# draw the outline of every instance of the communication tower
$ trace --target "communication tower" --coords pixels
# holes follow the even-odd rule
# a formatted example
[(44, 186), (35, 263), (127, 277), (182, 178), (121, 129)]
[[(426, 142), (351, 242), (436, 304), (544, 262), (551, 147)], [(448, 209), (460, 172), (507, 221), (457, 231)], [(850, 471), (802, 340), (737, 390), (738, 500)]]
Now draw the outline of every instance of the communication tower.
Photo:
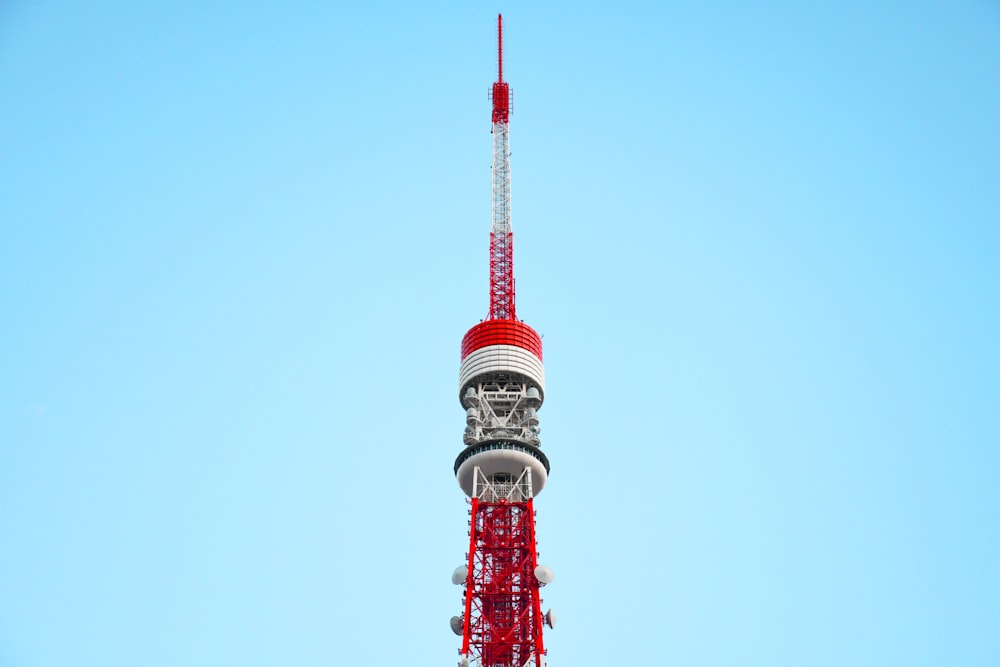
[(503, 47), (502, 16), (498, 16), (498, 77), (492, 88), (492, 222), (489, 253), (490, 305), (487, 318), (470, 329), (462, 339), (458, 397), (466, 413), (465, 446), (453, 465), (456, 477), (470, 504), (469, 545), (466, 561), (453, 572), (452, 583), (463, 587), (463, 612), (451, 619), (452, 630), (462, 637), (458, 667), (469, 667), (471, 661), (482, 667), (544, 667), (543, 625), (554, 626), (553, 611), (542, 614), (540, 588), (553, 580), (553, 571), (537, 562), (534, 498), (544, 487), (549, 473), (549, 461), (540, 448), (538, 411), (544, 401), (544, 375), (541, 338), (533, 329), (516, 318), (510, 201), (509, 124), (511, 97), (509, 85), (503, 78)]

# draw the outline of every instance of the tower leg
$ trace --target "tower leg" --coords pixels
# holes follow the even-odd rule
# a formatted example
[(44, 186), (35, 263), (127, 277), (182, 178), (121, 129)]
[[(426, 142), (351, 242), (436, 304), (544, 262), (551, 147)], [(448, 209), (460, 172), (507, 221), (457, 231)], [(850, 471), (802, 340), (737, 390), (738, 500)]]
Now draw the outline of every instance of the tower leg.
[(477, 657), (480, 667), (543, 667), (543, 650), (540, 584), (535, 575), (537, 563), (533, 502), (531, 495), (530, 470), (526, 468), (517, 481), (501, 479), (486, 480), (477, 468), (476, 494), (471, 500), (469, 571), (466, 587), (462, 654)]

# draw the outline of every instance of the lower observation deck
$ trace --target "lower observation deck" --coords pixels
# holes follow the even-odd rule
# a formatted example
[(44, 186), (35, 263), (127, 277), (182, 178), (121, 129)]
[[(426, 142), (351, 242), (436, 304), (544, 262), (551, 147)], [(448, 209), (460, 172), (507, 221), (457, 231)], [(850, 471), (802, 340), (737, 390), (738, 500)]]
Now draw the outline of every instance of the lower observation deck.
[(511, 478), (517, 478), (525, 468), (530, 468), (534, 494), (538, 494), (546, 483), (550, 467), (548, 459), (540, 449), (521, 442), (509, 440), (493, 440), (466, 447), (455, 460), (454, 470), (460, 486), (467, 496), (473, 496), (473, 480), (477, 467), (487, 479), (491, 479), (496, 475), (505, 475)]

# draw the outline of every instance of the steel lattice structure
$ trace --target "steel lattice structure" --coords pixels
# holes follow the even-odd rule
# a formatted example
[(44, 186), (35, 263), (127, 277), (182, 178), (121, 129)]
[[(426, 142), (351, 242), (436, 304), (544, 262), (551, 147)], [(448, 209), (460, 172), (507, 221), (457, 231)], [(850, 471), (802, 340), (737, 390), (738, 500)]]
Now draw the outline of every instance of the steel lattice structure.
[(510, 160), (509, 135), (510, 91), (508, 83), (503, 81), (502, 16), (498, 16), (498, 80), (493, 84), (491, 97), (493, 106), (492, 119), (493, 152), (492, 171), (492, 224), (490, 238), (490, 310), (488, 319), (515, 319), (515, 293), (513, 269), (513, 236), (511, 226), (510, 193)]
[(544, 374), (541, 338), (532, 328), (516, 319), (510, 203), (509, 118), (511, 109), (509, 84), (503, 80), (502, 16), (498, 16), (498, 79), (492, 86), (492, 223), (490, 237), (490, 310), (486, 319), (468, 331), (462, 341), (458, 396), (466, 412), (465, 447), (455, 461), (456, 478), (471, 502), (469, 544), (465, 563), (454, 570), (453, 583), (463, 586), (463, 614), (452, 618), (452, 629), (462, 637), (459, 667), (468, 667), (473, 660), (483, 667), (544, 667), (543, 625), (554, 625), (552, 611), (542, 615), (540, 589), (552, 580), (552, 570), (537, 563), (534, 498), (545, 486), (550, 464), (540, 447), (538, 410), (544, 401)]
[(467, 656), (474, 647), (482, 667), (501, 667), (541, 664), (544, 653), (540, 591), (535, 571), (538, 567), (534, 526), (533, 500), (530, 487), (530, 469), (526, 468), (517, 483), (491, 482), (479, 476), (471, 503), (470, 542), (468, 571), (472, 576), (467, 577), (465, 595), (465, 617), (470, 621), (464, 624), (462, 654)]

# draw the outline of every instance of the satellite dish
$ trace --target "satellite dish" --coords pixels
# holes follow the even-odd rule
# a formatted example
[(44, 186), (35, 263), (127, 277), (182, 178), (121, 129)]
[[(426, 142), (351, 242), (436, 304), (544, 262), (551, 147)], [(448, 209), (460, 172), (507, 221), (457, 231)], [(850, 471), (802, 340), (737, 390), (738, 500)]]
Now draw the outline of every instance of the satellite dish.
[(556, 617), (553, 610), (549, 609), (546, 613), (544, 617), (545, 622), (550, 628), (554, 628), (555, 623), (556, 621)]
[(470, 663), (469, 658), (463, 655), (460, 659), (458, 663), (458, 667), (469, 667)]
[(535, 568), (534, 573), (537, 580), (542, 584), (546, 584), (551, 583), (554, 579), (554, 573), (548, 566), (540, 565)]
[(456, 585), (461, 585), (466, 583), (467, 578), (468, 574), (468, 570), (467, 566), (463, 565), (455, 569), (452, 575), (452, 583)]
[(461, 617), (457, 616), (453, 616), (450, 620), (450, 625), (453, 632), (457, 635), (461, 636), (463, 633), (463, 621)]

